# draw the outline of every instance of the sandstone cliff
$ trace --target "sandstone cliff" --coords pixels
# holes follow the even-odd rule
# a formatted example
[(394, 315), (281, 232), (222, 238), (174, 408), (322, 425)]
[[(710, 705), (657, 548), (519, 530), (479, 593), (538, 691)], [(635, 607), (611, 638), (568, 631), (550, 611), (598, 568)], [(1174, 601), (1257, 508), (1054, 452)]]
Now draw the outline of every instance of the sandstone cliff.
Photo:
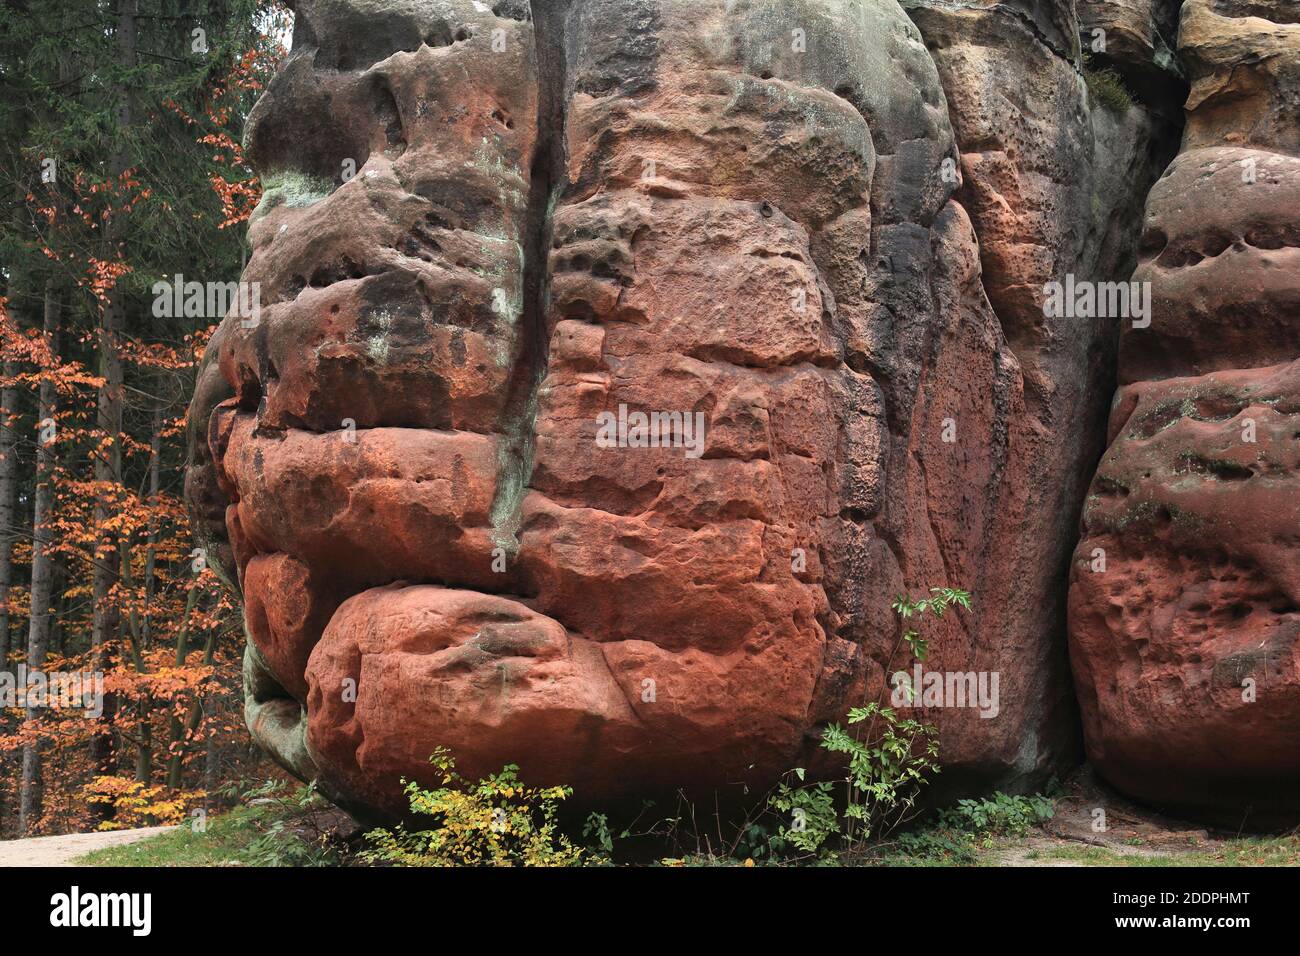
[(1300, 804), (1300, 677), (1297, 673), (1297, 638), (1300, 634), (1300, 495), (1296, 482), (1300, 432), (1300, 132), (1300, 13), (1292, 2), (1190, 0), (1183, 4), (1177, 51), (1192, 83), (1182, 150), (1148, 196), (1136, 281), (1150, 283), (1154, 299), (1151, 327), (1124, 331), (1107, 451), (1090, 488), (1070, 584), (1070, 643), (1090, 760), (1121, 790), (1166, 809), (1237, 826), (1292, 821)]
[[(973, 609), (946, 616), (931, 634), (927, 669), (1000, 675), (996, 716), (968, 707), (937, 708), (944, 792), (1032, 787), (1078, 760), (1080, 732), (1065, 633), (1068, 576), (1072, 651), (1090, 756), (1122, 788), (1158, 800), (1133, 770), (1161, 747), (1180, 753), (1160, 766), (1200, 774), (1195, 741), (1159, 728), (1201, 692), (1176, 657), (1193, 653), (1203, 671), (1224, 655), (1188, 644), (1197, 613), (1219, 634), (1221, 609), (1243, 602), (1274, 623), (1232, 641), (1272, 640), (1278, 685), (1294, 687), (1295, 500), (1282, 478), (1294, 472), (1294, 372), (1272, 366), (1295, 356), (1295, 161), (1295, 31), (1274, 3), (1199, 2), (1131, 2), (884, 0), (297, 0), (294, 52), (250, 119), (247, 143), (268, 187), (251, 229), (248, 271), (267, 304), (257, 324), (229, 316), (211, 343), (194, 401), (188, 496), (208, 554), (245, 596), (247, 716), (255, 737), (284, 764), (352, 807), (400, 811), (399, 777), (428, 780), (428, 753), (450, 746), (468, 776), (516, 761), (531, 780), (572, 784), (583, 801), (764, 785), (815, 758), (819, 727), (886, 691), (890, 672), (907, 666), (889, 601), (942, 583), (974, 593)], [(1155, 286), (1151, 325), (1119, 335), (1127, 317), (1046, 315), (1047, 285), (1129, 279)], [(1168, 519), (1188, 482), (1198, 482), (1203, 566), (1237, 567), (1239, 596), (1188, 597), (1177, 627), (1149, 623), (1180, 598), (1191, 557)], [(632, 411), (701, 422), (698, 447), (601, 441), (601, 422)], [(1178, 463), (1233, 458), (1215, 444), (1250, 407), (1260, 422), (1247, 482)], [(1269, 760), (1296, 724), (1282, 706), (1250, 711), (1257, 755)], [(1123, 386), (1078, 543), (1080, 508), (1105, 435), (1117, 367)], [(1100, 534), (1111, 558), (1106, 576), (1079, 571)], [(1237, 189), (1233, 164), (1252, 155), (1258, 182)], [(1191, 82), (1184, 152), (1140, 207), (1176, 150)], [(1098, 75), (1126, 90), (1118, 104), (1089, 89)], [(1115, 436), (1164, 413), (1134, 448)], [(1216, 712), (1224, 747), (1243, 725)]]

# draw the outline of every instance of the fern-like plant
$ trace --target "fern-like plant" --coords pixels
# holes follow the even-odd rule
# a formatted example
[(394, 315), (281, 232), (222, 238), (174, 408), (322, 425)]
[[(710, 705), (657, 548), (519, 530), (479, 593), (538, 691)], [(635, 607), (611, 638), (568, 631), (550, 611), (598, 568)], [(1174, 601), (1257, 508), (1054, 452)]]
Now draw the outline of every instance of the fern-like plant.
[[(791, 850), (806, 856), (833, 857), (832, 843), (838, 836), (840, 851), (860, 851), (866, 842), (892, 830), (913, 815), (919, 794), (929, 777), (938, 771), (938, 732), (935, 726), (900, 716), (894, 709), (870, 701), (849, 711), (846, 728), (834, 722), (823, 731), (821, 748), (846, 758), (844, 790), (837, 805), (835, 782), (806, 783), (804, 768), (793, 769), (769, 796), (768, 807), (782, 815), (784, 821), (768, 839), (767, 854), (774, 858), (791, 856)], [(939, 619), (953, 606), (970, 609), (970, 593), (954, 588), (931, 588), (929, 597), (914, 600), (909, 594), (897, 597), (891, 607), (905, 623), (928, 614)], [(916, 629), (905, 626), (885, 668), (887, 673), (904, 642), (915, 659), (922, 662), (928, 654), (928, 644)]]

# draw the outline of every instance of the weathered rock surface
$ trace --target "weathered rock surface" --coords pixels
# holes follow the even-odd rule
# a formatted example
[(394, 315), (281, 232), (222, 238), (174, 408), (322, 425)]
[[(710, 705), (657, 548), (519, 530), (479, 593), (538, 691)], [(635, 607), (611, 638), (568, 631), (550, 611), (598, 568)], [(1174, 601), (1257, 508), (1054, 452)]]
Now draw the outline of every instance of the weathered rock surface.
[[(1176, 128), (1164, 102), (1138, 99), (1122, 114), (1091, 102), (1080, 71), (1073, 4), (956, 4), (933, 0), (908, 0), (904, 5), (920, 29), (942, 78), (961, 158), (961, 185), (955, 195), (969, 214), (979, 241), (983, 285), (1022, 384), (1013, 442), (1004, 456), (995, 448), (982, 449), (1003, 471), (1004, 486), (1016, 490), (1011, 500), (992, 500), (1001, 539), (984, 545), (975, 582), (982, 599), (979, 644), (1018, 685), (1015, 696), (1036, 712), (1033, 722), (982, 721), (969, 732), (982, 745), (1024, 745), (1016, 760), (1022, 766), (1044, 754), (1069, 754), (1077, 733), (1062, 641), (1065, 596), (1060, 586), (1076, 539), (1074, 525), (1087, 480), (1086, 465), (1102, 452), (1106, 399), (1112, 388), (1119, 326), (1114, 318), (1049, 317), (1044, 314), (1044, 288), (1048, 282), (1102, 281), (1128, 273), (1137, 257), (1132, 212), (1173, 153)], [(1005, 749), (993, 761), (1013, 762)], [(942, 480), (931, 478), (930, 495)]]
[(1296, 652), (1300, 629), (1300, 499), (1295, 478), (1300, 459), (1300, 361), (1284, 365), (1138, 383), (1121, 390), (1115, 414), (1116, 436), (1094, 479), (1071, 586), (1071, 639), (1089, 756), (1106, 778), (1121, 790), (1166, 808), (1238, 824), (1262, 824), (1294, 812), (1300, 777), (1300, 685)]
[[(1102, 449), (1118, 324), (1043, 316), (1045, 282), (1127, 277), (1137, 254), (1135, 210), (1170, 151), (1173, 111), (1156, 99), (1113, 114), (1090, 102), (1080, 68), (1075, 4), (785, 0), (573, 0), (554, 4), (299, 0), (294, 52), (251, 116), (247, 144), (269, 187), (249, 232), (253, 251), (244, 279), (262, 284), (260, 322), (228, 317), (211, 343), (190, 416), (195, 445), (186, 489), (207, 554), (245, 593), (247, 717), (255, 737), (287, 767), (354, 808), (400, 813), (400, 777), (428, 780), (427, 755), (446, 745), (471, 777), (516, 761), (530, 781), (572, 784), (583, 801), (761, 786), (814, 759), (820, 726), (886, 691), (890, 672), (909, 668), (889, 601), (942, 583), (972, 591), (976, 605), (931, 627), (928, 670), (999, 673), (995, 716), (974, 706), (935, 708), (946, 788), (1033, 786), (1073, 754), (1078, 730), (1066, 664), (1064, 582), (1087, 470)], [(681, 441), (653, 448), (602, 440), (602, 415), (673, 414)]]
[(1097, 69), (1112, 68), (1127, 81), (1127, 89), (1151, 107), (1172, 112), (1181, 108), (1186, 92), (1186, 84), (1181, 64), (1175, 55), (1181, 0), (1077, 0), (1081, 34), (1082, 51), (1091, 67)]
[(1071, 575), (1070, 641), (1089, 757), (1107, 779), (1128, 794), (1171, 810), (1237, 826), (1293, 821), (1300, 809), (1300, 658), (1300, 487), (1296, 486), (1300, 429), (1300, 347), (1296, 333), (1300, 304), (1300, 180), (1295, 102), (1300, 92), (1300, 24), (1290, 3), (1189, 0), (1183, 5), (1180, 50), (1192, 84), (1184, 149), (1150, 193), (1136, 281), (1151, 283), (1153, 306), (1150, 327), (1125, 330), (1108, 448), (1092, 484)]
[(1300, 155), (1300, 60), (1296, 41), (1300, 31), (1300, 10), (1292, 0), (1185, 0), (1179, 34), (1179, 53), (1192, 80), (1184, 149), (1221, 145), (1239, 145)]
[(1147, 208), (1142, 259), (1132, 279), (1151, 283), (1153, 319), (1149, 328), (1133, 331), (1121, 340), (1120, 383), (1282, 363), (1297, 357), (1296, 319), (1300, 309), (1300, 157), (1270, 150), (1220, 146), (1189, 149), (1180, 154), (1151, 192)]

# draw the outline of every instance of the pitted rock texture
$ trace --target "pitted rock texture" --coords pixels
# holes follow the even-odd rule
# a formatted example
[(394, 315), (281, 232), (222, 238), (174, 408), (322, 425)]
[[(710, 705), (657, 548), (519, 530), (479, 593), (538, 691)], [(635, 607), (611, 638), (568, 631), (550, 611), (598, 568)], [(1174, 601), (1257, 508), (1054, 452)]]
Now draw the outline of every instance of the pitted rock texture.
[(1120, 383), (1281, 363), (1297, 357), (1296, 317), (1300, 314), (1300, 157), (1271, 150), (1221, 146), (1190, 149), (1181, 153), (1152, 190), (1148, 202), (1142, 257), (1132, 279), (1152, 284), (1151, 327), (1126, 334), (1121, 343)]
[[(1114, 324), (1045, 323), (1038, 296), (1050, 278), (1128, 275), (1138, 233), (1121, 212), (1144, 195), (1165, 135), (1154, 118), (1101, 118), (1085, 96), (1072, 3), (905, 4), (887, 0), (586, 0), (526, 3), (299, 0), (293, 53), (252, 114), (246, 141), (268, 189), (249, 230), (253, 251), (244, 279), (261, 284), (260, 322), (228, 316), (210, 345), (190, 415), (194, 446), (187, 493), (208, 556), (245, 594), (247, 719), (255, 737), (285, 766), (349, 806), (391, 815), (404, 809), (399, 778), (429, 781), (428, 754), (445, 745), (471, 778), (515, 761), (528, 781), (574, 785), (580, 801), (767, 786), (792, 766), (815, 766), (820, 727), (887, 690), (888, 673), (909, 668), (890, 601), (941, 583), (973, 592), (976, 606), (932, 625), (927, 670), (998, 672), (1002, 694), (993, 719), (972, 708), (934, 708), (947, 788), (1033, 786), (1069, 757), (1077, 732), (1064, 646), (1064, 580), (1086, 469), (1100, 451), (1117, 338)], [(654, 411), (703, 428), (670, 447), (608, 447), (600, 421)], [(1092, 196), (1120, 155), (1137, 170), (1121, 192)]]
[(1179, 49), (1192, 83), (1183, 150), (1150, 193), (1136, 281), (1151, 283), (1153, 305), (1150, 326), (1125, 330), (1109, 445), (1089, 493), (1071, 575), (1070, 644), (1089, 757), (1106, 778), (1126, 793), (1164, 808), (1239, 827), (1292, 823), (1300, 812), (1300, 644), (1300, 459), (1300, 349), (1296, 332), (1300, 306), (1300, 176), (1295, 103), (1300, 91), (1300, 26), (1291, 3), (1189, 0), (1183, 5)]
[(1106, 778), (1121, 790), (1173, 810), (1252, 827), (1293, 816), (1300, 772), (1300, 679), (1296, 652), (1300, 629), (1300, 496), (1294, 483), (1300, 455), (1300, 361), (1286, 365), (1137, 383), (1119, 393), (1114, 439), (1093, 482), (1071, 587), (1072, 650), (1090, 757)]

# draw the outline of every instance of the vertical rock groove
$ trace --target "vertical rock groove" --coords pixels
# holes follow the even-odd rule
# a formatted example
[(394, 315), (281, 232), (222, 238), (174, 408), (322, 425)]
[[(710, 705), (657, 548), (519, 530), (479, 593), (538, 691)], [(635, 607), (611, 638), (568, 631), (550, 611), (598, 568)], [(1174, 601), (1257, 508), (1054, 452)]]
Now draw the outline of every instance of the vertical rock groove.
[(538, 391), (546, 375), (549, 334), (547, 318), (549, 293), (548, 264), (555, 200), (566, 185), (566, 131), (567, 79), (565, 36), (568, 13), (572, 0), (531, 0), (536, 70), (537, 96), (537, 138), (529, 176), (530, 187), (524, 241), (524, 291), (520, 333), (520, 351), (503, 414), (498, 486), (491, 513), (494, 544), (510, 552), (517, 551), (520, 508), (532, 471)]

